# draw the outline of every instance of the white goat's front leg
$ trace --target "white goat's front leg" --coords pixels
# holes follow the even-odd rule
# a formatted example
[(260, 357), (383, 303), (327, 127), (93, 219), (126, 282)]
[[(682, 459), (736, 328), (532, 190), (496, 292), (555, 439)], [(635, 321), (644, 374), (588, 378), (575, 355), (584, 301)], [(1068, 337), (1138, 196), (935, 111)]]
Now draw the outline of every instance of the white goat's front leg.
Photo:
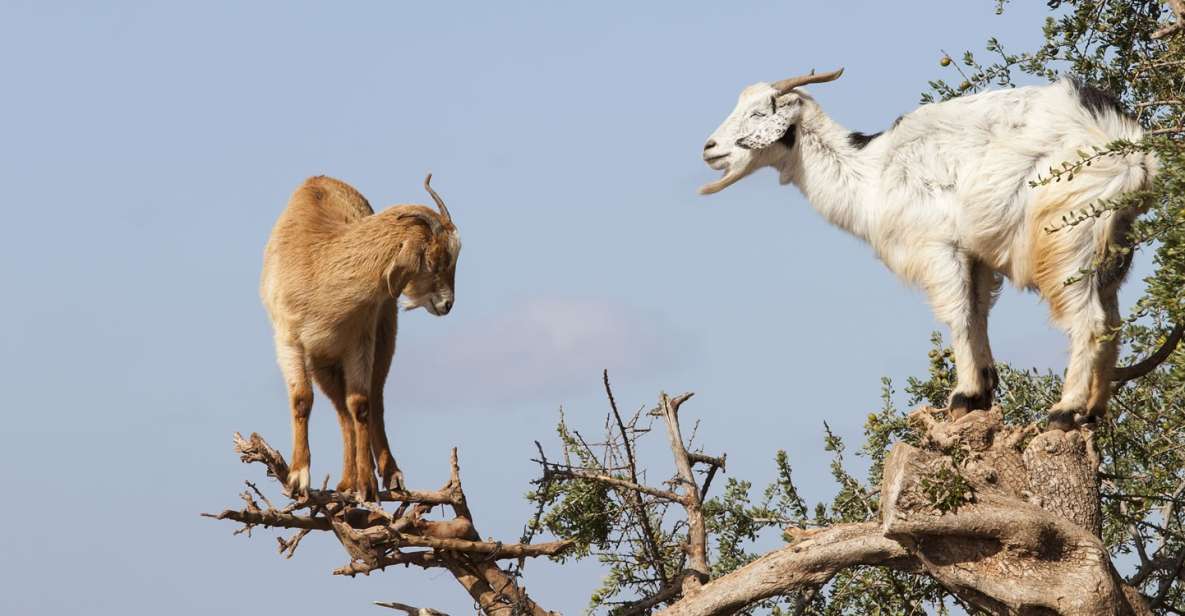
[(917, 258), (924, 264), (923, 283), (936, 317), (950, 328), (958, 380), (948, 403), (952, 418), (960, 417), (969, 411), (990, 408), (994, 385), (990, 349), (987, 342), (987, 311), (991, 306), (992, 287), (985, 289), (986, 294), (977, 291), (977, 287), (992, 280), (986, 273), (977, 275), (975, 261), (968, 255), (949, 245), (936, 245), (920, 251)]
[(973, 311), (971, 323), (971, 341), (976, 364), (980, 373), (981, 384), (986, 389), (982, 390), (986, 396), (986, 407), (990, 407), (994, 399), (994, 393), (1000, 379), (995, 365), (988, 334), (988, 316), (998, 296), (1002, 283), (1002, 276), (988, 267), (982, 261), (974, 260), (971, 266), (971, 276), (973, 304)]

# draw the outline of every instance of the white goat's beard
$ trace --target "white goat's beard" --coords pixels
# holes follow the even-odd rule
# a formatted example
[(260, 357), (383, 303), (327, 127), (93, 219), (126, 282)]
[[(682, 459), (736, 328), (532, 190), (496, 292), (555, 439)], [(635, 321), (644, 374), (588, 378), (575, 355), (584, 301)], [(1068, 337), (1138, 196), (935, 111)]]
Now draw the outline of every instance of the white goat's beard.
[(739, 168), (735, 165), (730, 165), (724, 172), (721, 178), (713, 182), (704, 185), (700, 187), (699, 192), (702, 195), (709, 195), (720, 191), (745, 177), (749, 174), (749, 170), (744, 168)]

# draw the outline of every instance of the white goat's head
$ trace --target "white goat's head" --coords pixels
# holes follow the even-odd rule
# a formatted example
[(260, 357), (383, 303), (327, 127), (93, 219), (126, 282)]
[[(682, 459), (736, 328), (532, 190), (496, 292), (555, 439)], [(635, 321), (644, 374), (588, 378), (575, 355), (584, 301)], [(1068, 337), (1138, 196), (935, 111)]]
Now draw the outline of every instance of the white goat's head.
[(747, 87), (741, 92), (737, 105), (733, 111), (709, 138), (704, 147), (703, 158), (710, 168), (724, 171), (723, 177), (700, 188), (700, 194), (711, 194), (722, 190), (758, 169), (773, 164), (795, 144), (795, 128), (802, 114), (803, 96), (793, 89), (806, 84), (832, 81), (842, 76), (843, 68), (829, 73), (798, 76), (772, 83), (761, 82)]
[(424, 185), (438, 207), (439, 216), (425, 217), (433, 236), (423, 248), (422, 266), (408, 279), (401, 291), (401, 306), (405, 311), (422, 307), (435, 316), (443, 316), (449, 313), (454, 303), (455, 273), (461, 245), (457, 229), (443, 201), (430, 185), (431, 174), (427, 174)]

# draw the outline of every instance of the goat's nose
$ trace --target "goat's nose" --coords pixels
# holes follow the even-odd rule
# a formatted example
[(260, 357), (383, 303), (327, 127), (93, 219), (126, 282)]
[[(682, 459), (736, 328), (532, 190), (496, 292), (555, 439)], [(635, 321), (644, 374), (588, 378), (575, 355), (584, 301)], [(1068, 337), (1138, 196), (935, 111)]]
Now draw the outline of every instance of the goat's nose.
[(716, 146), (717, 145), (715, 141), (710, 139), (705, 143), (704, 148), (705, 151), (710, 149)]
[(445, 301), (443, 307), (443, 311), (444, 313), (448, 313), (453, 305), (453, 301), (454, 300), (450, 299)]

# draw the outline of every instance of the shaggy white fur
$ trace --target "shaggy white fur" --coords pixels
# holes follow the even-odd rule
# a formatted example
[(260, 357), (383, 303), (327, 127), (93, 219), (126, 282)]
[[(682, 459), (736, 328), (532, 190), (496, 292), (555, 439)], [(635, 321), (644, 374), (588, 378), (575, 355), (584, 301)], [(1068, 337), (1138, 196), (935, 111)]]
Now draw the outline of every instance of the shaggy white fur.
[(1147, 185), (1157, 169), (1154, 157), (1143, 153), (1099, 158), (1072, 178), (1032, 188), (1040, 173), (1117, 139), (1140, 140), (1142, 128), (1100, 92), (1064, 79), (1054, 84), (987, 92), (924, 106), (902, 117), (886, 132), (871, 137), (848, 131), (825, 114), (815, 100), (801, 88), (783, 92), (761, 82), (743, 89), (736, 108), (705, 144), (704, 159), (712, 168), (725, 171), (722, 178), (700, 189), (705, 195), (717, 192), (764, 166), (779, 170), (781, 183), (794, 183), (828, 221), (869, 242), (883, 262), (901, 278), (925, 290), (937, 317), (949, 326), (959, 380), (949, 403), (955, 414), (990, 406), (996, 378), (987, 332), (987, 316), (1004, 275), (1017, 286), (1037, 291), (1050, 305), (1053, 322), (1069, 334), (1071, 349), (1061, 400), (1051, 410), (1052, 423), (1064, 429), (1099, 418), (1105, 410), (1118, 346), (1110, 332), (1119, 322), (1117, 291), (1126, 263), (1066, 285), (1066, 281), (1095, 266), (1111, 242), (1120, 242), (1136, 211), (1129, 209), (1058, 230), (1063, 216)]

